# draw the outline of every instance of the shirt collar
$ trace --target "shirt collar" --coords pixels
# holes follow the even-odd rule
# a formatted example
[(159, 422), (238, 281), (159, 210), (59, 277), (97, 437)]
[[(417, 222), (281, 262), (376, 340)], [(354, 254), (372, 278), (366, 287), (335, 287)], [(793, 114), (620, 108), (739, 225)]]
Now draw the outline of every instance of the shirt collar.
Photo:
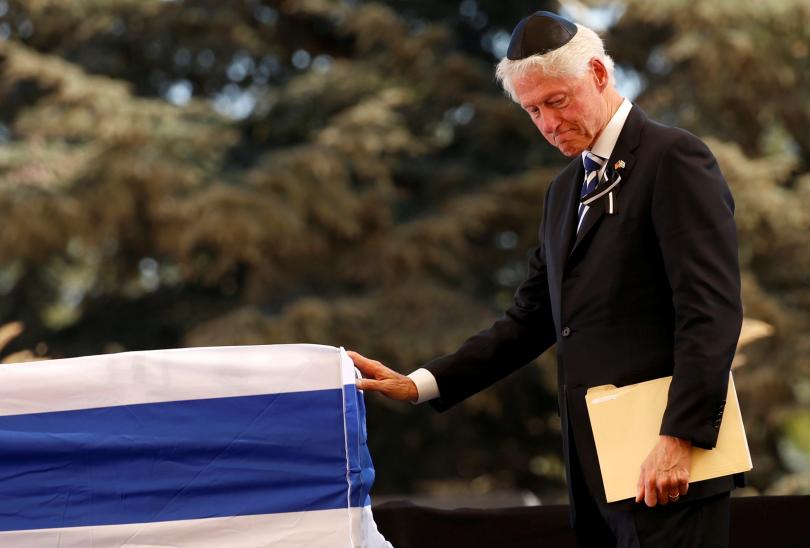
[(605, 159), (609, 159), (612, 153), (619, 136), (632, 107), (632, 103), (628, 99), (624, 98), (620, 106), (602, 131), (590, 150), (583, 151), (583, 157), (588, 151)]

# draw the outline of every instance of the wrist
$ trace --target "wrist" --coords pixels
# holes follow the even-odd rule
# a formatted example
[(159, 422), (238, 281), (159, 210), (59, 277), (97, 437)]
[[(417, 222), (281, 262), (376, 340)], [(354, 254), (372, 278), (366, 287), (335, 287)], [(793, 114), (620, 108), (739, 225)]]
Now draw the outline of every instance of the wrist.
[(673, 436), (665, 435), (660, 435), (661, 440), (668, 444), (673, 445), (684, 448), (691, 448), (693, 443), (689, 440)]
[(411, 402), (416, 402), (419, 398), (419, 394), (417, 386), (415, 382), (410, 377), (405, 377), (408, 381), (408, 400)]

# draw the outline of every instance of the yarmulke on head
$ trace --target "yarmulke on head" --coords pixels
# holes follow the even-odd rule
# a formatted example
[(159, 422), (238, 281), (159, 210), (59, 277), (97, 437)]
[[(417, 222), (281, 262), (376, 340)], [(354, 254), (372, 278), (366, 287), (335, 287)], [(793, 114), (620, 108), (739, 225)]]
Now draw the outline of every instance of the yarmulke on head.
[(569, 42), (577, 32), (576, 24), (556, 14), (546, 11), (538, 11), (521, 20), (515, 27), (512, 33), (506, 56), (511, 60), (520, 60), (538, 54), (542, 54), (555, 50)]
[(531, 72), (539, 72), (549, 77), (580, 77), (589, 70), (593, 59), (599, 59), (607, 70), (610, 85), (614, 85), (614, 62), (606, 53), (601, 38), (591, 29), (550, 12), (538, 11), (524, 18), (515, 26), (506, 55), (497, 65), (495, 75), (497, 80), (511, 99), (518, 102), (512, 83), (512, 78)]

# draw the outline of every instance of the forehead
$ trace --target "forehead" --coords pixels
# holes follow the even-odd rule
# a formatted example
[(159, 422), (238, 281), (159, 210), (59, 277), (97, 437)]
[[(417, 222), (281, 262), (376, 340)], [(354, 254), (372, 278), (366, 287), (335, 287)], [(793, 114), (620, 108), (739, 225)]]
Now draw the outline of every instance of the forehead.
[(516, 95), (521, 105), (532, 104), (543, 102), (554, 95), (573, 91), (581, 79), (569, 76), (565, 77), (556, 77), (548, 76), (539, 71), (531, 71), (524, 74), (513, 77), (512, 81), (512, 85)]

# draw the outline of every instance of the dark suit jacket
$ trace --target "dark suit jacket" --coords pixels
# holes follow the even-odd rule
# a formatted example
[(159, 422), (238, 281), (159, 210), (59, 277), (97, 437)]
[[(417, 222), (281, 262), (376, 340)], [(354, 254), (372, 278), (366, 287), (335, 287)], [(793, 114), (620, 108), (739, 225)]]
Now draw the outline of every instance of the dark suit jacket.
[[(436, 379), (441, 396), (430, 404), (443, 411), (528, 363), (556, 342), (558, 357), (558, 390), (566, 464), (570, 465), (569, 439), (573, 434), (577, 453), (590, 492), (602, 503), (606, 502), (584, 398), (587, 388), (605, 384), (624, 385), (674, 375), (660, 433), (687, 439), (698, 447), (711, 448), (715, 445), (727, 389), (728, 376), (742, 321), (737, 243), (732, 196), (711, 152), (701, 140), (686, 131), (655, 123), (634, 105), (629, 114), (608, 164), (625, 161), (613, 215), (606, 213), (605, 199), (595, 202), (576, 233), (576, 213), (584, 171), (579, 155), (554, 179), (547, 192), (539, 234), (541, 242), (530, 258), (527, 277), (517, 290), (513, 305), (488, 329), (466, 340), (457, 352), (426, 364)], [(733, 489), (735, 478), (728, 477), (691, 484), (685, 501)]]

